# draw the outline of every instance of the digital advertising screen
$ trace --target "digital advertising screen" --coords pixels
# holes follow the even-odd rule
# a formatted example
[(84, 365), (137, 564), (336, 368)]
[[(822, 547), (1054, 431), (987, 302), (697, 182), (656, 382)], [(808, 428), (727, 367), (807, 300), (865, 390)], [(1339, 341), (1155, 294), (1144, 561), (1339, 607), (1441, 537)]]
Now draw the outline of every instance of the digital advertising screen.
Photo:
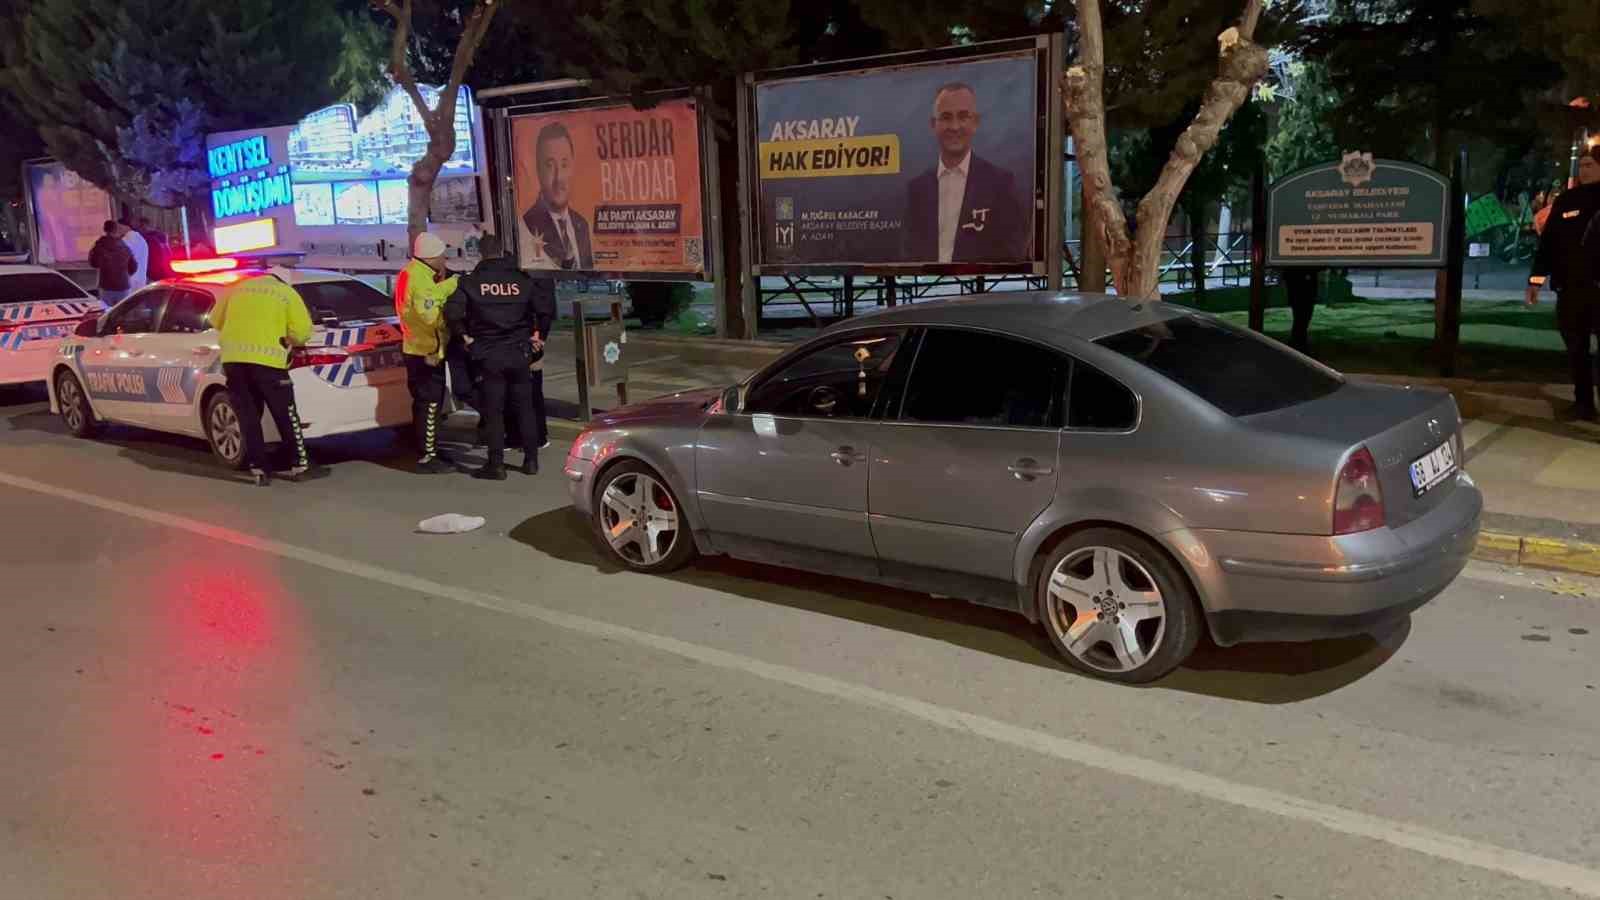
[(112, 200), (107, 193), (70, 171), (60, 162), (43, 161), (26, 163), (29, 192), (33, 207), (35, 231), (38, 238), (35, 247), (35, 259), (39, 264), (48, 265), (86, 261), (94, 244), (103, 233), (104, 222), (112, 216)]
[(294, 189), (294, 215), (296, 224), (303, 226), (331, 226), (335, 224), (332, 186), (328, 184), (295, 184)]
[(335, 223), (343, 225), (381, 225), (381, 213), (377, 181), (369, 182), (344, 182), (333, 185)]

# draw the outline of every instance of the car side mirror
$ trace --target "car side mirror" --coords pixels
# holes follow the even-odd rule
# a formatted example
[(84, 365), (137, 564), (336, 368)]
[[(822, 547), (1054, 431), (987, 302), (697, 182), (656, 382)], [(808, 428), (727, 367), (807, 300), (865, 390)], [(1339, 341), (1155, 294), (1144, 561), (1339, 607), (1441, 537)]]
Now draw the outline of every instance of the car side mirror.
[(741, 386), (735, 385), (724, 390), (721, 399), (721, 405), (724, 412), (730, 414), (736, 414), (741, 410), (742, 392)]

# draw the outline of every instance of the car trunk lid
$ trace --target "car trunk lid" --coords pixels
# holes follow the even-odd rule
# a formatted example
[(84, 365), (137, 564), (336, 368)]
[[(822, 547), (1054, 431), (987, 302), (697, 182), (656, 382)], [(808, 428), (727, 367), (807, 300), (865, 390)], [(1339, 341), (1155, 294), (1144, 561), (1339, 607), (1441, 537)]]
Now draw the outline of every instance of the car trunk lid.
[[(1457, 487), (1455, 477), (1444, 477), (1422, 491), (1412, 480), (1412, 465), (1448, 443), (1447, 461), (1458, 470), (1461, 466), (1460, 415), (1453, 398), (1448, 392), (1365, 384), (1348, 383), (1337, 391), (1306, 403), (1250, 418), (1251, 425), (1268, 430), (1325, 440), (1339, 445), (1351, 453), (1364, 446), (1370, 451), (1377, 465), (1388, 527), (1401, 527), (1444, 503)], [(1421, 481), (1438, 474), (1437, 467), (1422, 462)]]

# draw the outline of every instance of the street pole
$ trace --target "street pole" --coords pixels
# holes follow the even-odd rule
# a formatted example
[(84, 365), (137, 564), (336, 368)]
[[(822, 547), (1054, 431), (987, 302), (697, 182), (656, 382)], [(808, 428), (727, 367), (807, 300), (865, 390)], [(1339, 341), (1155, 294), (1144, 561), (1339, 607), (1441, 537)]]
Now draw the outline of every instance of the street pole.
[(1454, 377), (1456, 369), (1465, 263), (1465, 194), (1464, 183), (1468, 158), (1464, 144), (1459, 151), (1451, 173), (1450, 218), (1448, 223), (1447, 250), (1444, 291), (1436, 307), (1436, 329), (1435, 344), (1442, 377)]
[(1265, 265), (1268, 236), (1267, 225), (1267, 210), (1265, 176), (1265, 162), (1262, 158), (1257, 164), (1252, 180), (1251, 266), (1249, 321), (1250, 329), (1259, 333), (1264, 332), (1264, 318), (1266, 306), (1265, 283)]

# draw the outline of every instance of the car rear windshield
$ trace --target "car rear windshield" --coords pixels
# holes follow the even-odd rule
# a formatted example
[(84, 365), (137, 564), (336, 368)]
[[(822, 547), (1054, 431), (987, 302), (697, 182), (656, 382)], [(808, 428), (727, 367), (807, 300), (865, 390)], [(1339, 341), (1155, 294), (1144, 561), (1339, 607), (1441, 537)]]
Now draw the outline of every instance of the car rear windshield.
[(61, 275), (51, 272), (34, 272), (32, 273), (0, 274), (0, 303), (34, 303), (61, 300), (75, 301), (89, 299), (88, 295), (73, 282)]
[(298, 284), (296, 288), (304, 300), (314, 321), (321, 321), (331, 316), (341, 322), (364, 321), (395, 316), (394, 302), (380, 291), (362, 282), (354, 280)]
[(1167, 321), (1102, 338), (1097, 343), (1124, 356), (1139, 361), (1230, 415), (1240, 417), (1273, 411), (1314, 400), (1338, 389), (1343, 382), (1328, 370), (1308, 362), (1272, 342), (1220, 321), (1186, 314)]

